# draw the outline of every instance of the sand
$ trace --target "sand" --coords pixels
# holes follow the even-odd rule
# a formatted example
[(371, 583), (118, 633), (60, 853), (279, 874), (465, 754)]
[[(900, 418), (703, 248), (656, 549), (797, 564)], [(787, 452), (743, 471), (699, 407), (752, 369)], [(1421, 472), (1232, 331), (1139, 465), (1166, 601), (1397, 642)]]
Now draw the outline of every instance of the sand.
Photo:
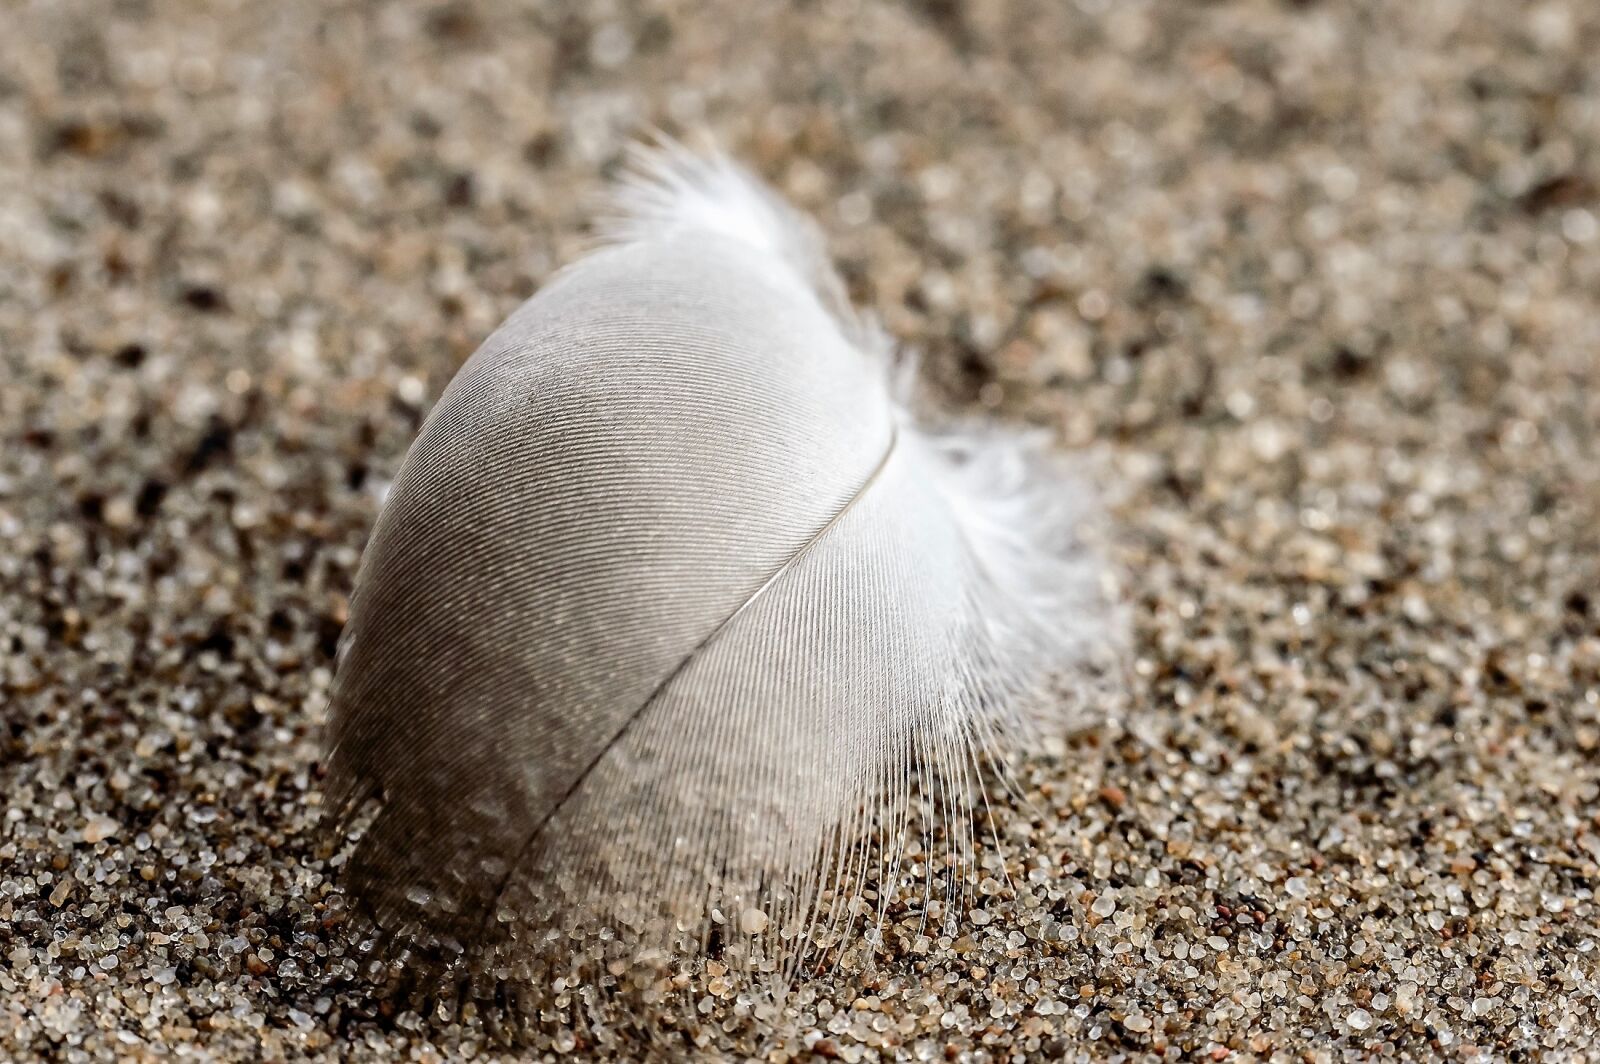
[(1582, 1060), (1600, 1026), (1600, 65), (1600, 7), (1577, 0), (1524, 3), (765, 2), (15, 3), (0, 6), (0, 844), (0, 1059), (630, 1059), (639, 1048), (581, 1022), (577, 987), (504, 1050), (480, 1009), (421, 1014), (368, 981), (345, 933), (334, 865), (317, 838), (319, 745), (336, 647), (364, 537), (418, 422), (458, 365), (497, 322), (585, 245), (596, 192), (640, 129), (707, 130), (821, 222), (855, 297), (922, 358), (946, 403), (1052, 431), (1104, 484), (1132, 634), (1126, 691), (1022, 764), (1023, 799), (998, 798), (957, 936), (920, 936), (906, 907), (894, 908), (883, 946), (796, 990), (775, 1029), (712, 972), (694, 976), (701, 1023), (681, 1038), (683, 1057), (783, 1060)]

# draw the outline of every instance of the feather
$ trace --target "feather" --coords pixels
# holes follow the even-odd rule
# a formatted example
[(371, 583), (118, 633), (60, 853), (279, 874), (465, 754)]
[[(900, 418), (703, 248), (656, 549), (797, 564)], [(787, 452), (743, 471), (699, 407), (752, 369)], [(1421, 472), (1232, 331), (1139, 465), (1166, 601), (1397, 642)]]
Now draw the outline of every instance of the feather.
[[(1089, 497), (1038, 439), (983, 425), (931, 430), (913, 415), (886, 341), (854, 313), (811, 225), (732, 163), (672, 146), (641, 150), (620, 186), (603, 247), (566, 268), (504, 323), (462, 367), (426, 420), (389, 493), (362, 560), (333, 695), (328, 789), (340, 833), (377, 799), (344, 870), (344, 889), (383, 935), (448, 955), (493, 954), (498, 965), (563, 964), (596, 941), (625, 959), (707, 953), (786, 978), (808, 951), (849, 931), (867, 881), (909, 874), (901, 855), (917, 807), (962, 810), (982, 755), (1014, 748), (1053, 723), (1052, 679), (1077, 676), (1108, 637), (1102, 567), (1080, 536)], [(972, 844), (960, 817), (948, 816), (957, 856)]]

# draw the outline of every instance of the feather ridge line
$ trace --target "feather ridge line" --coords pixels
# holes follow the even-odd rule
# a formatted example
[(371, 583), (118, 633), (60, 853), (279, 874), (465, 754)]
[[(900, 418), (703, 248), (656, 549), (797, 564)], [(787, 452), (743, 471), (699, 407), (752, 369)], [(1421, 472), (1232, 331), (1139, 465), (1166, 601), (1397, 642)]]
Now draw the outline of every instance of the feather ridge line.
[(864, 481), (827, 521), (798, 548), (751, 594), (688, 652), (675, 668), (661, 680), (639, 706), (612, 735), (558, 799), (533, 827), (518, 848), (484, 910), (483, 925), (485, 929), (496, 913), (499, 901), (517, 868), (534, 842), (549, 823), (579, 790), (602, 761), (674, 680), (731, 624), (787, 573), (850, 512), (878, 481), (897, 449), (900, 429), (891, 422), (889, 441), (880, 459)]

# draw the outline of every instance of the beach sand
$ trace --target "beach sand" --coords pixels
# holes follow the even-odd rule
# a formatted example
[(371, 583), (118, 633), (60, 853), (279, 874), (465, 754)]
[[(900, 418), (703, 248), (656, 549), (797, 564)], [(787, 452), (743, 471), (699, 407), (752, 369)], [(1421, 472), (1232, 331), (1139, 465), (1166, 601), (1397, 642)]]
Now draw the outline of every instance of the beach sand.
[(589, 240), (596, 193), (639, 131), (705, 129), (821, 223), (854, 297), (921, 358), (945, 403), (1051, 431), (1101, 482), (1132, 634), (1127, 690), (1021, 764), (1022, 799), (996, 796), (959, 935), (918, 936), (915, 915), (895, 907), (881, 948), (798, 988), (770, 1038), (723, 979), (701, 972), (684, 1055), (775, 1060), (1581, 1060), (1600, 1029), (1600, 6), (1579, 1), (1440, 3), (748, 0), (501, 4), (496, 3), (4, 2), (0, 14), (0, 1052), (4, 1060), (628, 1059), (637, 1049), (580, 1023), (577, 991), (534, 1020), (521, 1049), (501, 1049), (480, 1010), (422, 1015), (364, 982), (341, 922), (335, 871), (318, 839), (320, 729), (358, 557), (384, 491), (430, 403), (481, 338)]

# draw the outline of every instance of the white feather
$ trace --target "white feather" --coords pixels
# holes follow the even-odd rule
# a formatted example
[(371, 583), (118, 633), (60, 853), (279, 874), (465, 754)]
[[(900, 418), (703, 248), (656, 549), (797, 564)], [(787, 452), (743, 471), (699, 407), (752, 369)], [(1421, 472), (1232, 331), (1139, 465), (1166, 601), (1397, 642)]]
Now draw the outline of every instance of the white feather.
[[(489, 339), (447, 389), (408, 455), (364, 557), (335, 693), (330, 785), (344, 820), (374, 795), (382, 806), (351, 857), (346, 887), (382, 932), (528, 979), (587, 960), (669, 958), (715, 950), (728, 962), (785, 976), (810, 949), (849, 933), (862, 883), (902, 874), (902, 845), (919, 801), (955, 814), (970, 800), (980, 759), (1012, 749), (1052, 721), (1051, 680), (1073, 679), (1110, 634), (1101, 567), (1078, 534), (1092, 502), (1040, 439), (984, 425), (928, 430), (892, 382), (888, 345), (851, 310), (811, 225), (733, 164), (668, 147), (638, 153), (605, 231), (612, 244), (568, 268)], [(963, 817), (946, 815), (958, 862), (973, 845)]]

